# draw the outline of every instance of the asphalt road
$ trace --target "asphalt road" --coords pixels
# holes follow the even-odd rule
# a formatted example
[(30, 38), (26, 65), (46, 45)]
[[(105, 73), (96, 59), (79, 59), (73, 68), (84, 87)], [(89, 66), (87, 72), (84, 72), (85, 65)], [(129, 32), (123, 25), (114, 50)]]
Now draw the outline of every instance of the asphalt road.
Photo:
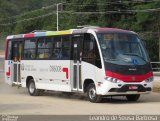
[(112, 100), (109, 96), (106, 100), (105, 98), (102, 103), (94, 104), (96, 103), (90, 103), (87, 99), (85, 95), (75, 94), (69, 96), (59, 92), (47, 92), (45, 93), (41, 96), (34, 97), (29, 95), (27, 91), (27, 89), (23, 88), (12, 87), (4, 83), (4, 76), (3, 72), (0, 71), (0, 114), (5, 114), (24, 115), (22, 114), (29, 115), (29, 114), (36, 115), (66, 115), (70, 114), (70, 115), (74, 114), (75, 115), (83, 114), (87, 115), (100, 114), (115, 114), (113, 115), (120, 114), (132, 114), (132, 115), (136, 114), (140, 115), (141, 114), (160, 114), (160, 93), (155, 93), (155, 92), (150, 94), (141, 96), (140, 100), (137, 102), (127, 102), (125, 98), (126, 97), (114, 97)]

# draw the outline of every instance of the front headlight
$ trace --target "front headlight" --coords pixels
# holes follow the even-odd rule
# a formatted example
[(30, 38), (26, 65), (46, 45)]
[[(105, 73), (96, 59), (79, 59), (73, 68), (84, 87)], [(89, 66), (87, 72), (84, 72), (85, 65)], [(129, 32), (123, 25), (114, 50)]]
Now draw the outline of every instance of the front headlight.
[(146, 83), (149, 83), (153, 81), (153, 76), (145, 80)]
[(109, 77), (105, 77), (105, 80), (115, 83), (120, 83), (121, 81), (115, 78)]

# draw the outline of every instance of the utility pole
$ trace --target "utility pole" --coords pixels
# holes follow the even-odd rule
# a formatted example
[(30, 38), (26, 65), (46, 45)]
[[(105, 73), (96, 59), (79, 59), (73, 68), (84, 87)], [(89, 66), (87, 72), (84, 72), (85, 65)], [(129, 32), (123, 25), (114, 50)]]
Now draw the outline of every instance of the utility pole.
[(159, 45), (159, 62), (160, 60), (160, 21), (159, 23), (160, 18), (160, 16), (159, 18), (160, 13), (156, 13), (158, 14), (157, 18), (158, 17), (157, 23), (158, 31), (157, 35), (159, 40), (158, 39)]
[(159, 62), (160, 60), (160, 31), (159, 26), (160, 28), (160, 23), (158, 21), (158, 35), (157, 33), (159, 40)]
[(59, 10), (59, 5), (62, 5), (62, 3), (58, 3), (56, 4), (57, 6), (57, 31), (59, 31), (59, 12), (58, 14)]

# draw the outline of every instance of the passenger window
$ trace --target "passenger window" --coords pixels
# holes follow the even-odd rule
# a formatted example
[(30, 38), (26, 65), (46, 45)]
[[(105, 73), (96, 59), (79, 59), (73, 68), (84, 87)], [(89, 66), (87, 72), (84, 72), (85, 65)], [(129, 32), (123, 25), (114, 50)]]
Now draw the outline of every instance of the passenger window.
[(36, 52), (36, 41), (34, 40), (25, 40), (24, 51), (24, 59), (35, 59), (36, 55), (35, 56)]
[(51, 59), (59, 60), (60, 59), (65, 60), (69, 60), (70, 58), (70, 37), (67, 35), (63, 36), (56, 36), (52, 39), (54, 39), (53, 42), (52, 59), (51, 57)]
[(52, 59), (56, 59), (54, 60), (58, 59), (58, 60), (62, 58), (62, 41), (61, 36), (55, 36), (53, 42), (53, 48), (52, 55)]
[(15, 40), (17, 41), (12, 42), (12, 48), (13, 46), (12, 51), (12, 55), (11, 59), (15, 61), (15, 62), (20, 61), (22, 60), (23, 52), (23, 43), (24, 45), (23, 41), (19, 40)]
[(40, 59), (47, 59), (51, 57), (52, 46), (53, 46), (51, 38), (39, 38), (38, 41), (38, 45), (37, 58)]
[(14, 43), (13, 46), (13, 59), (15, 62), (18, 61), (19, 52), (18, 49), (18, 43)]
[(70, 58), (70, 47), (71, 43), (70, 38), (69, 36), (62, 36), (62, 59), (67, 60), (71, 59)]
[(102, 66), (99, 52), (98, 46), (95, 40), (94, 46), (95, 44), (94, 48), (95, 46), (95, 55), (96, 59), (95, 60), (95, 64), (98, 68), (102, 68)]
[(94, 65), (100, 68), (102, 67), (101, 62), (99, 51), (96, 41), (93, 35), (89, 34), (84, 34), (84, 38), (83, 49), (82, 57), (82, 61), (85, 61)]
[(93, 40), (91, 39), (91, 35), (89, 34), (85, 34), (84, 37), (83, 49), (83, 53), (82, 60), (90, 63), (93, 63), (95, 56), (93, 50), (94, 52), (93, 48), (94, 50), (93, 45)]
[(11, 60), (11, 48), (12, 44), (11, 46), (11, 41), (8, 41), (8, 45), (7, 54), (7, 60)]

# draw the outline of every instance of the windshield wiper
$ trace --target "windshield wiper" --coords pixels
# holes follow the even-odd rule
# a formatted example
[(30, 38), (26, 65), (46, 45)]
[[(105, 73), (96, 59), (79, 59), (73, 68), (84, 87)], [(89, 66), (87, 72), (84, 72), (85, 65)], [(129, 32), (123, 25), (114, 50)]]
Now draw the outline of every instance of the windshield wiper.
[(140, 58), (146, 62), (148, 61), (146, 60), (141, 56), (137, 54), (129, 53), (125, 53), (122, 55), (125, 55), (136, 56)]
[(117, 59), (112, 59), (106, 58), (108, 59), (105, 58), (103, 59), (107, 62), (108, 61), (117, 61)]

